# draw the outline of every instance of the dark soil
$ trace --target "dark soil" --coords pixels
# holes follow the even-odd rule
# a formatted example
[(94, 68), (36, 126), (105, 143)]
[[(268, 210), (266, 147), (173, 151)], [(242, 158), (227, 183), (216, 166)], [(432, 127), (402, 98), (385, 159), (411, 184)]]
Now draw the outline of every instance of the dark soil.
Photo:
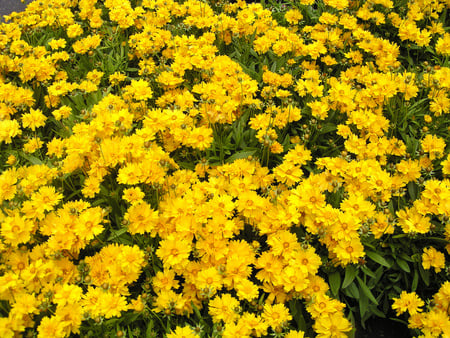
[(388, 319), (378, 318), (374, 318), (367, 321), (365, 329), (361, 327), (356, 330), (355, 338), (408, 338), (412, 337), (410, 332), (408, 328), (404, 324)]

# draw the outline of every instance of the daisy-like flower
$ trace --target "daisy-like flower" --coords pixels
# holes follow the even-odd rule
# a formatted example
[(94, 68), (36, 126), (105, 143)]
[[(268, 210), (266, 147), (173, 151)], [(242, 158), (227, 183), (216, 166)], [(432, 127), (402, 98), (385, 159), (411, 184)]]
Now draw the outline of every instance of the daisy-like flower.
[(424, 249), (424, 252), (422, 256), (422, 265), (424, 269), (429, 269), (432, 267), (434, 268), (436, 272), (440, 272), (445, 266), (445, 258), (444, 254), (438, 251), (433, 247), (429, 247)]
[(415, 292), (409, 293), (403, 290), (399, 298), (393, 298), (394, 302), (391, 308), (397, 312), (397, 316), (407, 311), (408, 311), (411, 316), (422, 311), (420, 308), (425, 304), (418, 296)]

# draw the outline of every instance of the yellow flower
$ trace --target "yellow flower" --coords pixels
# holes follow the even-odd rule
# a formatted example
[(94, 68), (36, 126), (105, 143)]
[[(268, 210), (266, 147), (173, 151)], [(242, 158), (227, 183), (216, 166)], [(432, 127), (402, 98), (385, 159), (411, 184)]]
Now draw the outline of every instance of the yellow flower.
[(163, 271), (158, 271), (152, 281), (152, 285), (155, 292), (160, 292), (161, 290), (165, 291), (169, 291), (173, 289), (178, 289), (179, 285), (179, 281), (175, 279), (176, 274), (175, 273), (172, 269), (166, 269)]
[(67, 304), (63, 307), (59, 306), (56, 309), (55, 315), (58, 320), (62, 322), (64, 329), (65, 335), (68, 336), (72, 333), (79, 333), (79, 328), (81, 324), (83, 318), (83, 314), (81, 305), (77, 302), (71, 304)]
[(289, 9), (285, 14), (285, 19), (292, 25), (296, 25), (298, 22), (299, 21), (303, 19), (303, 16), (299, 10), (295, 9)]
[(441, 158), (445, 153), (445, 149), (446, 145), (444, 139), (441, 138), (437, 136), (428, 134), (425, 137), (421, 142), (421, 146), (423, 150), (424, 151), (429, 153), (430, 160), (432, 160), (436, 158)]
[(64, 323), (58, 318), (54, 316), (50, 317), (43, 317), (38, 327), (38, 338), (55, 337), (63, 337), (65, 336), (64, 329)]
[(275, 330), (277, 327), (281, 327), (287, 324), (291, 319), (292, 321), (292, 317), (289, 312), (289, 311), (284, 304), (277, 304), (273, 305), (266, 303), (263, 308), (262, 318), (267, 325), (271, 327)]
[(30, 112), (22, 115), (22, 123), (23, 127), (28, 128), (29, 128), (33, 131), (35, 131), (37, 127), (38, 128), (44, 126), (47, 118), (40, 109), (30, 109)]
[(109, 76), (109, 81), (110, 81), (112, 85), (117, 85), (122, 82), (126, 79), (126, 75), (120, 72), (115, 72)]
[(51, 186), (44, 186), (38, 189), (40, 190), (31, 196), (31, 201), (33, 201), (37, 207), (43, 210), (49, 211), (53, 210), (56, 205), (60, 202), (63, 197), (61, 193), (56, 192), (55, 187)]
[(178, 326), (170, 333), (166, 335), (167, 338), (197, 338), (199, 337), (191, 327), (187, 326), (182, 327)]
[(217, 291), (222, 287), (222, 277), (214, 266), (206, 269), (202, 269), (197, 275), (196, 281), (196, 285), (198, 289), (205, 292), (209, 295), (213, 294)]
[(62, 39), (53, 39), (48, 43), (51, 49), (54, 50), (61, 48), (65, 48), (66, 44), (66, 40), (61, 38)]
[(421, 330), (425, 337), (449, 337), (450, 333), (450, 321), (448, 313), (446, 310), (438, 309), (433, 309), (431, 312), (425, 313), (422, 319), (423, 328)]
[(83, 30), (79, 24), (73, 24), (67, 27), (67, 34), (69, 38), (74, 38), (82, 34), (83, 32)]
[(328, 337), (333, 338), (344, 338), (348, 337), (347, 332), (351, 331), (352, 327), (350, 322), (345, 318), (341, 312), (336, 312), (331, 314), (317, 318), (315, 323), (313, 326), (318, 338), (324, 338)]
[(163, 262), (165, 267), (169, 268), (172, 267), (185, 267), (188, 263), (188, 258), (190, 254), (192, 247), (192, 243), (186, 239), (181, 238), (177, 238), (172, 234), (165, 239), (161, 241), (159, 247), (156, 252), (156, 254)]
[(101, 312), (105, 318), (120, 317), (122, 311), (128, 310), (127, 302), (125, 296), (118, 294), (113, 294), (109, 292), (102, 292), (100, 297), (98, 301), (98, 305), (101, 310)]
[(159, 218), (158, 215), (158, 211), (153, 210), (149, 204), (143, 201), (139, 203), (132, 204), (128, 209), (124, 216), (124, 220), (128, 221), (128, 231), (132, 234), (143, 234), (147, 232), (151, 234), (154, 233), (155, 225)]
[(342, 240), (337, 243), (337, 246), (332, 249), (332, 251), (336, 256), (339, 263), (344, 266), (353, 263), (357, 263), (359, 259), (365, 255), (364, 248), (359, 238), (353, 238), (350, 240)]
[(286, 338), (304, 338), (305, 336), (304, 337), (304, 332), (302, 331), (297, 331), (291, 330), (283, 337)]
[(220, 296), (217, 296), (209, 302), (209, 313), (212, 318), (214, 323), (217, 323), (223, 320), (225, 324), (233, 322), (238, 318), (238, 312), (240, 304), (239, 301), (228, 293), (226, 293)]
[(4, 219), (1, 223), (0, 233), (3, 238), (5, 243), (15, 246), (21, 243), (26, 243), (30, 240), (32, 231), (35, 227), (33, 221), (25, 219), (25, 217), (20, 216), (17, 211), (13, 216), (9, 216)]
[(427, 247), (429, 248), (425, 248), (422, 257), (422, 264), (423, 268), (428, 270), (432, 267), (435, 267), (434, 268), (437, 273), (441, 271), (445, 266), (445, 257), (443, 253), (438, 251), (433, 247)]
[(394, 302), (391, 309), (396, 310), (398, 316), (407, 311), (408, 311), (411, 316), (417, 313), (422, 311), (421, 307), (425, 304), (418, 296), (415, 292), (409, 293), (403, 290), (399, 298), (393, 298)]

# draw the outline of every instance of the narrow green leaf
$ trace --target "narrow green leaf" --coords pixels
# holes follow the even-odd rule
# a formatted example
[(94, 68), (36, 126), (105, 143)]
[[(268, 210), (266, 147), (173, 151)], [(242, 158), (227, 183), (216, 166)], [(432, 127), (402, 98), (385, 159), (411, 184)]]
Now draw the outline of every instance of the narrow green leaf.
[(302, 312), (302, 304), (297, 300), (293, 300), (288, 303), (291, 314), (298, 328), (303, 331), (306, 331), (307, 327), (305, 319)]
[(372, 305), (371, 307), (370, 305), (370, 312), (381, 318), (386, 318), (386, 315), (376, 307)]
[(377, 301), (370, 290), (364, 282), (357, 276), (358, 283), (360, 287), (360, 289), (367, 297), (371, 302), (377, 305), (378, 305), (378, 303)]
[(424, 270), (422, 264), (420, 263), (418, 263), (419, 267), (419, 272), (422, 279), (426, 285), (427, 286), (429, 286), (429, 270)]
[(341, 283), (341, 277), (339, 271), (335, 271), (329, 275), (329, 280), (330, 288), (332, 292), (333, 295), (336, 296), (338, 295)]
[(112, 241), (118, 238), (122, 235), (127, 232), (127, 228), (121, 228), (121, 229), (113, 231), (112, 232), (110, 236), (108, 237), (107, 242)]
[(348, 288), (343, 289), (344, 293), (348, 296), (352, 298), (359, 299), (360, 294), (358, 288), (354, 282), (347, 287)]
[(366, 266), (361, 266), (361, 271), (366, 275), (370, 277), (375, 279), (376, 278), (376, 274)]
[(406, 261), (402, 260), (404, 259), (397, 258), (396, 262), (400, 268), (404, 271), (408, 273), (410, 272), (410, 270), (409, 266)]
[(411, 289), (411, 291), (416, 291), (418, 284), (419, 277), (419, 273), (418, 273), (417, 269), (414, 269), (414, 273)]
[(228, 163), (231, 163), (238, 159), (241, 159), (246, 158), (255, 154), (256, 150), (251, 150), (247, 151), (241, 151), (237, 152), (226, 159), (227, 164)]
[(391, 266), (386, 260), (385, 258), (384, 258), (379, 254), (373, 251), (367, 251), (366, 254), (369, 258), (381, 265), (386, 266), (384, 267), (390, 268)]
[(342, 288), (344, 289), (352, 283), (358, 273), (358, 272), (357, 268), (353, 265), (348, 265), (346, 268), (345, 272), (345, 276), (343, 281), (342, 284)]
[(408, 192), (409, 195), (412, 201), (416, 200), (417, 198), (418, 191), (418, 187), (416, 183), (413, 182), (409, 182), (407, 186)]
[(369, 306), (369, 303), (368, 298), (360, 286), (359, 291), (360, 289), (359, 306), (360, 314), (361, 318), (364, 317), (364, 316), (368, 310)]

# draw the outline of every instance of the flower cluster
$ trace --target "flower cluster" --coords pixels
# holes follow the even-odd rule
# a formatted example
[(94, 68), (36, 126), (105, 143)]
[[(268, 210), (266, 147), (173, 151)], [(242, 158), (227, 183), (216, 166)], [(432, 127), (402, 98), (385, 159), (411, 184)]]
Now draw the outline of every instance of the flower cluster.
[[(392, 1), (302, 0), (286, 6), (192, 0), (105, 0), (43, 0), (30, 3), (25, 12), (12, 14), (0, 28), (0, 337), (28, 334), (46, 338), (101, 334), (124, 336), (122, 328), (134, 336), (151, 335), (173, 337), (301, 337), (314, 334), (318, 337), (346, 337), (354, 323), (349, 311), (361, 310), (358, 320), (365, 321), (384, 298), (399, 315), (409, 312), (409, 326), (428, 336), (450, 335), (450, 284), (444, 281), (450, 252), (450, 173), (449, 136), (450, 92), (449, 35), (443, 18), (450, 7), (448, 1), (414, 1), (402, 6)], [(418, 285), (436, 288), (433, 302), (425, 312)], [(404, 285), (386, 287), (394, 273)]]

